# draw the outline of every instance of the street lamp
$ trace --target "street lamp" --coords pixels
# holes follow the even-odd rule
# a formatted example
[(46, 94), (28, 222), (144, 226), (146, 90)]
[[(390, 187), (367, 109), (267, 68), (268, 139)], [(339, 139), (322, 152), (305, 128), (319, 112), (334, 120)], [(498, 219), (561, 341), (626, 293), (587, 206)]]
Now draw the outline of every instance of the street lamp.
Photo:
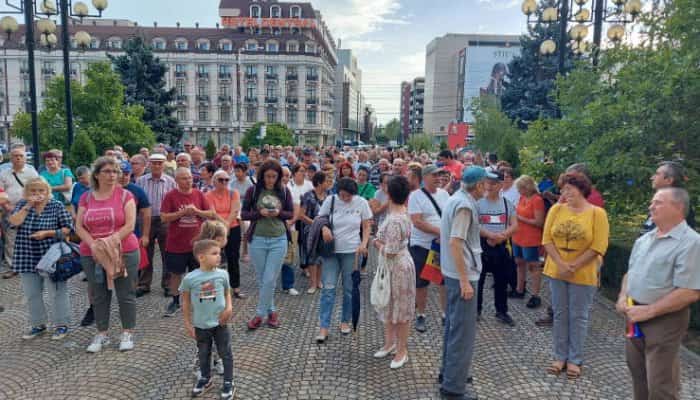
[[(597, 66), (601, 40), (603, 23), (611, 24), (607, 33), (608, 39), (614, 43), (619, 43), (624, 37), (626, 24), (633, 22), (642, 11), (642, 0), (541, 0), (542, 12), (537, 15), (538, 5), (537, 0), (524, 0), (521, 6), (521, 10), (527, 17), (527, 21), (529, 25), (541, 23), (548, 24), (559, 23), (560, 32), (558, 44), (551, 39), (547, 39), (540, 45), (540, 54), (545, 55), (551, 55), (558, 51), (559, 61), (559, 72), (563, 73), (567, 44), (571, 41), (571, 50), (580, 55), (587, 51), (591, 47), (583, 41), (588, 36), (590, 24), (594, 25), (592, 63)], [(568, 22), (576, 23), (573, 27), (567, 31)], [(590, 1), (592, 8), (587, 8)]]
[[(17, 4), (13, 4), (12, 0), (5, 0), (5, 4), (9, 7), (10, 11), (0, 11), (0, 14), (10, 14), (0, 19), (0, 29), (9, 37), (19, 30), (18, 21), (11, 15), (24, 14), (25, 36), (28, 58), (28, 69), (30, 88), (30, 112), (32, 124), (32, 134), (34, 158), (34, 165), (38, 166), (39, 156), (36, 87), (34, 56), (35, 45), (34, 28), (36, 17), (36, 29), (40, 33), (39, 42), (42, 46), (53, 48), (59, 42), (56, 34), (57, 26), (51, 17), (60, 16), (62, 31), (61, 43), (63, 55), (63, 62), (66, 116), (67, 126), (67, 144), (68, 150), (73, 143), (74, 133), (71, 90), (70, 85), (70, 38), (68, 28), (68, 17), (77, 17), (81, 20), (87, 17), (100, 18), (108, 5), (108, 0), (92, 0), (93, 7), (97, 10), (97, 14), (91, 14), (89, 8), (84, 2), (78, 1), (73, 4), (71, 0), (58, 0), (58, 5), (52, 0), (22, 0)], [(91, 39), (87, 32), (82, 31), (76, 33), (76, 43), (83, 48), (89, 46)]]

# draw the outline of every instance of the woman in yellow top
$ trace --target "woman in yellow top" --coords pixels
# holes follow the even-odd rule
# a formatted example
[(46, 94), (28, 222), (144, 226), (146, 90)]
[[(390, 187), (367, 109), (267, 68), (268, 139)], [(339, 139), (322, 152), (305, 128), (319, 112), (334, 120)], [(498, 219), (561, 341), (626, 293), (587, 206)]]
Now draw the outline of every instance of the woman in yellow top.
[(554, 315), (553, 332), (553, 349), (555, 360), (547, 369), (549, 373), (557, 375), (566, 369), (568, 379), (577, 379), (581, 374), (581, 366), (583, 362), (583, 350), (588, 324), (590, 309), (599, 281), (599, 267), (608, 246), (609, 230), (607, 216), (604, 210), (589, 203), (586, 198), (590, 193), (592, 185), (589, 179), (580, 173), (572, 172), (561, 176), (558, 183), (561, 188), (561, 201), (550, 209), (544, 226), (542, 243), (548, 256), (543, 273), (549, 277)]

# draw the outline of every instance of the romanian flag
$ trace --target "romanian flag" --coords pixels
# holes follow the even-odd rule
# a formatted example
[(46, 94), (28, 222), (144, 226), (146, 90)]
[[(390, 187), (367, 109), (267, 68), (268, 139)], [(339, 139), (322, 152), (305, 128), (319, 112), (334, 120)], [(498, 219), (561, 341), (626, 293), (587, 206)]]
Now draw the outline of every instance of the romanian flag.
[(440, 245), (437, 239), (431, 243), (431, 249), (430, 249), (424, 265), (420, 274), (420, 278), (428, 281), (435, 284), (441, 284), (443, 280), (443, 277), (441, 273), (440, 262)]

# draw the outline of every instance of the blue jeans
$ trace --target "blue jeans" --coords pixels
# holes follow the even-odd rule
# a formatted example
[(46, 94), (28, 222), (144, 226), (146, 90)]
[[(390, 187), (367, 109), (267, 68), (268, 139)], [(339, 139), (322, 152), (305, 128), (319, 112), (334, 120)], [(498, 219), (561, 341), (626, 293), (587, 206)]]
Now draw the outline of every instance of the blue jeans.
[(276, 286), (276, 282), (280, 273), (282, 263), (287, 251), (287, 236), (283, 235), (278, 237), (269, 237), (253, 236), (249, 246), (249, 252), (251, 260), (256, 270), (256, 275), (259, 288), (259, 297), (256, 309), (256, 315), (260, 317), (265, 317), (270, 313), (275, 311), (274, 300), (274, 294)]
[(554, 317), (553, 324), (553, 350), (555, 359), (559, 361), (582, 365), (583, 361), (583, 349), (587, 331), (591, 305), (597, 288), (593, 286), (573, 284), (562, 280), (549, 278)]
[(455, 394), (466, 394), (466, 381), (470, 374), (470, 370), (476, 333), (477, 295), (476, 297), (476, 289), (479, 281), (471, 281), (470, 283), (475, 292), (473, 297), (469, 300), (464, 300), (461, 296), (460, 282), (456, 279), (444, 277), (444, 285), (446, 289), (447, 301), (444, 335), (441, 373), (443, 378), (442, 389)]
[(351, 276), (353, 271), (355, 257), (355, 253), (343, 253), (327, 258), (323, 257), (322, 279), (323, 287), (320, 300), (320, 327), (326, 329), (330, 327), (335, 300), (336, 285), (341, 274), (343, 283), (343, 298), (341, 318), (341, 322), (346, 323), (350, 323), (352, 319), (352, 280)]
[(21, 281), (29, 312), (30, 323), (32, 327), (36, 327), (47, 324), (47, 316), (46, 307), (43, 298), (44, 288), (47, 287), (53, 308), (53, 327), (68, 326), (70, 322), (70, 305), (69, 294), (66, 281), (58, 282), (52, 282), (50, 278), (45, 278), (37, 273), (20, 273)]
[(293, 267), (283, 263), (281, 271), (282, 289), (287, 290), (294, 288), (294, 284), (295, 280), (294, 271)]

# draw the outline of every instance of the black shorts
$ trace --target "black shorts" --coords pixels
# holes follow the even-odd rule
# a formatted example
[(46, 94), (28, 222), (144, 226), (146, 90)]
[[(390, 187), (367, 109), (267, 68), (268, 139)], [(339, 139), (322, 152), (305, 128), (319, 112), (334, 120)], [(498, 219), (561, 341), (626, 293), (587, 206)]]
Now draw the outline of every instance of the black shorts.
[(430, 250), (417, 246), (410, 246), (409, 251), (413, 260), (415, 266), (416, 274), (416, 288), (423, 288), (427, 287), (431, 283), (428, 281), (420, 278), (421, 273), (428, 256)]
[(182, 275), (190, 271), (192, 271), (198, 268), (198, 263), (193, 254), (194, 253), (175, 253), (165, 252), (166, 271), (173, 274)]

